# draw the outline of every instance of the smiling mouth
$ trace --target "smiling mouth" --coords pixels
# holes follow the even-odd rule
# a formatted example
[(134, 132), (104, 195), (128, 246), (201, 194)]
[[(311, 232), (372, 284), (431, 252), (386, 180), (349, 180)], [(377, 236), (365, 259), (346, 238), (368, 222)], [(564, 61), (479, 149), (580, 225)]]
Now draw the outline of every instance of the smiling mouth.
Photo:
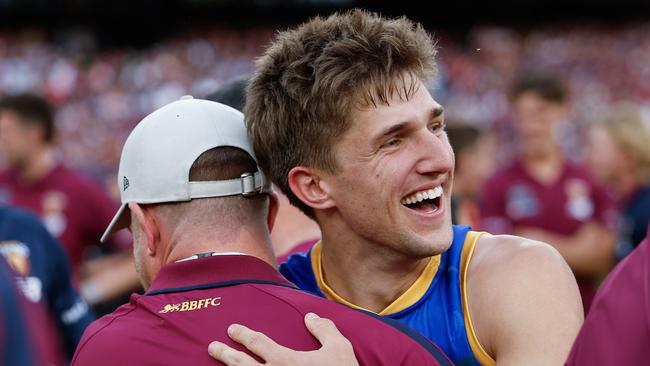
[(442, 186), (434, 187), (436, 188), (419, 191), (401, 200), (401, 204), (410, 209), (423, 213), (431, 213), (435, 212), (440, 208), (441, 198), (443, 191)]

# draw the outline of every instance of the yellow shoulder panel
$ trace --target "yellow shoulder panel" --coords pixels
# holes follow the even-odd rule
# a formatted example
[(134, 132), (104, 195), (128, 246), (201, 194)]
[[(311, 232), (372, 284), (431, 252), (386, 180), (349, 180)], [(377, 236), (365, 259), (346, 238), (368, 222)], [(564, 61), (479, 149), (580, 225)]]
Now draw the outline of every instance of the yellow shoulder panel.
[[(432, 257), (423, 271), (413, 284), (401, 295), (384, 309), (376, 314), (381, 315), (390, 315), (406, 309), (414, 304), (421, 299), (429, 288), (437, 272), (440, 262), (440, 254)], [(325, 282), (322, 267), (322, 244), (320, 241), (313, 246), (310, 259), (314, 273), (318, 286), (325, 296), (329, 299), (353, 308), (369, 311), (348, 301), (339, 295)]]
[(475, 248), (476, 243), (478, 239), (483, 233), (481, 232), (469, 231), (466, 237), (461, 257), (461, 282), (460, 282), (462, 298), (462, 304), (465, 322), (466, 331), (472, 352), (477, 360), (484, 366), (496, 366), (496, 361), (488, 354), (480, 343), (473, 327), (471, 316), (469, 310), (467, 288), (466, 284), (468, 267)]

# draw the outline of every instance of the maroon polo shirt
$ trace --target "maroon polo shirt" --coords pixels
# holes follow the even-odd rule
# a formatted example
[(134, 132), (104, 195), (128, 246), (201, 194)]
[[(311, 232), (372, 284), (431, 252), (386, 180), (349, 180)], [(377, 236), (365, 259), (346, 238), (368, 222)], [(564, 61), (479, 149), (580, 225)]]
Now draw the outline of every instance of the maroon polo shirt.
[(595, 298), (590, 311), (573, 347), (566, 365), (578, 366), (587, 365), (617, 366), (622, 365), (650, 365), (650, 237), (647, 238), (611, 272), (600, 288)]
[[(70, 261), (74, 281), (78, 280), (77, 275), (87, 246), (98, 243), (103, 232), (117, 210), (118, 205), (110, 199), (105, 191), (95, 182), (75, 171), (59, 164), (40, 180), (30, 184), (20, 183), (16, 170), (8, 170), (0, 173), (0, 202), (23, 208), (32, 212), (39, 216), (48, 230), (64, 247)], [(130, 248), (130, 240), (122, 236), (112, 242), (121, 248)]]
[(312, 312), (334, 321), (339, 329), (353, 344), (357, 358), (362, 365), (446, 365), (450, 363), (440, 350), (419, 334), (395, 321), (372, 316), (298, 290), (267, 263), (254, 257), (242, 255), (220, 255), (174, 263), (164, 266), (153, 282), (148, 292), (143, 295), (133, 294), (129, 303), (91, 324), (82, 337), (73, 360), (73, 365), (195, 365), (212, 365), (219, 364), (208, 355), (207, 348), (211, 341), (218, 340), (240, 350), (244, 349), (230, 340), (226, 330), (230, 324), (239, 323), (266, 334), (280, 344), (293, 349), (306, 351), (320, 348), (320, 344), (306, 329), (303, 321), (305, 313)]
[[(574, 235), (584, 223), (592, 221), (598, 222), (611, 229), (615, 229), (617, 215), (614, 203), (603, 188), (597, 184), (584, 168), (565, 160), (561, 174), (556, 181), (548, 184), (539, 182), (528, 173), (520, 161), (515, 161), (513, 164), (497, 172), (488, 181), (484, 187), (480, 210), (480, 228), (495, 234), (511, 233), (518, 227), (538, 228), (561, 235)], [(577, 279), (586, 312), (595, 294), (594, 279), (577, 277)]]

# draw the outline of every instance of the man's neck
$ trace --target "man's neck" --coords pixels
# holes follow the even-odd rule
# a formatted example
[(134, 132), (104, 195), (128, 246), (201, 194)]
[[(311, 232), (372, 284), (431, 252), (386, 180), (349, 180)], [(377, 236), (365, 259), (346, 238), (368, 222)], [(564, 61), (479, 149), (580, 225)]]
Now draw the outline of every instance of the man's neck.
[(185, 235), (182, 240), (177, 240), (171, 245), (167, 246), (168, 250), (162, 254), (161, 259), (163, 264), (168, 264), (191, 257), (198, 254), (207, 253), (225, 254), (234, 252), (256, 257), (264, 261), (277, 268), (277, 262), (274, 256), (271, 248), (270, 239), (266, 239), (247, 235), (249, 233), (243, 233), (238, 239), (231, 242), (223, 242), (216, 238), (207, 236), (201, 237), (194, 235)]
[(19, 175), (18, 177), (19, 181), (29, 184), (35, 183), (44, 177), (54, 169), (56, 165), (56, 161), (53, 150), (48, 147), (44, 147), (28, 160), (19, 170)]
[(547, 150), (545, 151), (534, 154), (522, 154), (521, 160), (523, 165), (530, 175), (541, 183), (548, 184), (555, 182), (560, 176), (564, 162), (564, 158), (560, 149), (559, 146), (549, 146)]
[(632, 198), (631, 196), (639, 189), (639, 183), (634, 172), (622, 171), (617, 174), (616, 181), (616, 189), (621, 198), (625, 200), (628, 200)]
[[(383, 248), (377, 244), (369, 243), (359, 237), (340, 235), (341, 231), (331, 231), (323, 230), (322, 251), (322, 267), (324, 280), (331, 289), (338, 295), (356, 306), (378, 313), (395, 301), (402, 294), (417, 280), (429, 261), (430, 257), (418, 259), (408, 258), (393, 251)], [(326, 233), (338, 233), (330, 236)]]

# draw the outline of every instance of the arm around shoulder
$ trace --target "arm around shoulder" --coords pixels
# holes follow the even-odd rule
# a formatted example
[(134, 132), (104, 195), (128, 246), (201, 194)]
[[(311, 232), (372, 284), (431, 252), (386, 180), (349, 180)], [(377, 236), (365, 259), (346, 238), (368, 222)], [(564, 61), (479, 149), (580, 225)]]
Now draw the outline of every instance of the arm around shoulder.
[(497, 361), (499, 365), (563, 365), (583, 320), (583, 310), (578, 288), (572, 272), (557, 250), (545, 243), (507, 235), (484, 235), (480, 238), (469, 267), (468, 278), (469, 307), (477, 335), (482, 345)]

